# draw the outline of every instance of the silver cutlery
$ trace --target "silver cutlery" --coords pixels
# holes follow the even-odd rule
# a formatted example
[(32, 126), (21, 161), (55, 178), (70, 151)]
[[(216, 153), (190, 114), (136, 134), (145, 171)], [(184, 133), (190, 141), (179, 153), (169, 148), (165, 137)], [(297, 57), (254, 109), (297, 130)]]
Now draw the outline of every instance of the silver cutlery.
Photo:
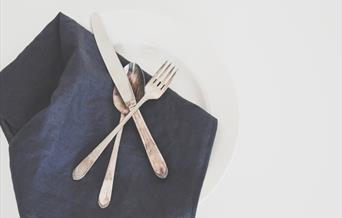
[[(152, 77), (146, 85), (145, 88), (145, 93), (141, 100), (133, 107), (129, 109), (131, 110), (114, 129), (103, 139), (83, 161), (76, 167), (73, 173), (73, 178), (82, 178), (84, 175), (75, 174), (75, 172), (86, 172), (90, 169), (82, 169), (78, 170), (78, 168), (86, 167), (87, 168), (95, 162), (100, 155), (105, 149), (111, 141), (127, 122), (138, 110), (146, 101), (159, 99), (165, 92), (168, 88), (171, 82), (177, 71), (172, 63), (165, 62)], [(151, 165), (153, 162), (153, 168), (158, 172), (166, 166), (164, 165), (159, 165), (159, 159), (162, 158), (159, 153), (156, 154), (154, 149), (145, 145), (145, 149), (148, 155)], [(90, 162), (92, 164), (87, 164)]]
[[(118, 152), (119, 149), (121, 136), (123, 130), (119, 131), (115, 139), (112, 152), (103, 183), (100, 192), (99, 196), (98, 203), (101, 208), (106, 208), (109, 204), (111, 200), (114, 179)], [(144, 93), (145, 80), (144, 75), (138, 65), (133, 63), (126, 65), (124, 69), (127, 73), (128, 78), (132, 87), (136, 100), (139, 101), (143, 97)], [(118, 91), (116, 87), (114, 87), (113, 96), (113, 101), (115, 106), (121, 114), (120, 121), (124, 118), (125, 115), (129, 112), (129, 108), (125, 104)]]
[[(102, 57), (108, 70), (110, 75), (119, 91), (120, 94), (126, 106), (131, 110), (136, 104), (135, 96), (130, 85), (127, 77), (124, 71), (112, 45), (106, 34), (102, 23), (100, 19), (96, 14), (92, 18), (92, 26), (96, 41)], [(133, 114), (133, 118), (137, 127), (138, 131), (143, 143), (148, 157), (152, 167), (156, 175), (160, 178), (166, 178), (168, 173), (167, 165), (150, 133), (144, 120), (139, 110), (137, 113)], [(104, 150), (99, 150), (98, 156), (93, 155), (89, 155), (74, 169), (73, 174), (73, 179), (76, 180), (82, 179), (90, 169), (97, 159), (101, 154)]]

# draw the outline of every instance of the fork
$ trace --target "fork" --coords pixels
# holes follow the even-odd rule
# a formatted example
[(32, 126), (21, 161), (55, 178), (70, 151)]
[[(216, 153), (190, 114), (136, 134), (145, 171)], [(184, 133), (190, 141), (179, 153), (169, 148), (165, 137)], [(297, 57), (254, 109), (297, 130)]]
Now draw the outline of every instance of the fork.
[[(96, 161), (98, 156), (102, 153), (111, 141), (133, 115), (146, 101), (159, 99), (165, 92), (169, 86), (173, 78), (178, 70), (173, 64), (166, 61), (158, 70), (152, 77), (146, 85), (145, 88), (145, 95), (141, 99), (120, 122), (92, 151), (74, 170), (72, 175), (74, 180), (78, 180), (82, 179), (85, 175), (85, 173), (79, 174), (76, 172), (88, 172), (84, 169), (79, 169), (90, 164), (81, 164), (85, 161), (92, 163)], [(149, 154), (153, 152), (153, 150), (147, 148), (146, 151)], [(150, 162), (159, 162), (156, 160), (150, 159)], [(163, 167), (161, 166), (155, 166), (158, 167)]]

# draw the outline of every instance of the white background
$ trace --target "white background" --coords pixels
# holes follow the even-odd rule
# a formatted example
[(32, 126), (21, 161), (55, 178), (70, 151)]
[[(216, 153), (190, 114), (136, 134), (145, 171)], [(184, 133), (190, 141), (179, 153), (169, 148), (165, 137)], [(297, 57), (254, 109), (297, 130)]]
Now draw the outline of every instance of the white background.
[[(341, 2), (334, 0), (231, 0), (226, 1), (210, 0), (134, 1), (130, 0), (120, 1), (73, 1), (61, 0), (57, 1), (37, 0), (33, 1), (1, 0), (1, 69), (13, 60), (19, 53), (43, 28), (60, 11), (88, 26), (90, 14), (95, 11), (105, 11), (119, 9), (139, 9), (161, 12), (191, 22), (203, 24), (203, 34), (206, 34), (234, 81), (239, 103), (239, 136), (235, 150), (225, 176), (209, 198), (198, 207), (197, 218), (248, 218), (252, 217), (261, 218), (341, 218)], [(14, 218), (18, 216), (9, 170), (8, 144), (1, 134), (1, 217)]]

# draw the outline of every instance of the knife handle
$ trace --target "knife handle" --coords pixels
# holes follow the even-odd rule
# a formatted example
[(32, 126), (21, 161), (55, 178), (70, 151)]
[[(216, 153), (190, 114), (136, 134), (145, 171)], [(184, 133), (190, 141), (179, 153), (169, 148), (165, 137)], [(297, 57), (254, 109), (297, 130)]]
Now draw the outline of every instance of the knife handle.
[(137, 112), (133, 114), (133, 118), (140, 136), (144, 145), (144, 147), (151, 165), (155, 173), (159, 178), (163, 179), (167, 177), (168, 173), (168, 169), (164, 159), (158, 148), (156, 143), (153, 138), (144, 120), (140, 111), (141, 110), (137, 110)]

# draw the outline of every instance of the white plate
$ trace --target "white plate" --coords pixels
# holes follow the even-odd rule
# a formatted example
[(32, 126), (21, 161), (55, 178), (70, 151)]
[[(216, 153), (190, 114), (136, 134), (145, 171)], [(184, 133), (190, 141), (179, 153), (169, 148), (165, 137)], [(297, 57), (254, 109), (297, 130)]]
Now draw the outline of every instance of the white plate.
[(155, 72), (162, 63), (167, 59), (175, 63), (180, 69), (171, 86), (171, 88), (185, 98), (198, 105), (216, 117), (219, 121), (217, 134), (215, 140), (207, 172), (201, 193), (200, 204), (206, 199), (220, 181), (224, 174), (231, 157), (237, 134), (237, 101), (232, 82), (224, 68), (214, 56), (214, 51), (205, 43), (205, 39), (200, 32), (196, 32), (190, 25), (170, 17), (164, 15), (132, 10), (121, 11), (100, 14), (109, 35), (117, 51), (132, 61), (136, 62), (145, 70), (149, 72)]

